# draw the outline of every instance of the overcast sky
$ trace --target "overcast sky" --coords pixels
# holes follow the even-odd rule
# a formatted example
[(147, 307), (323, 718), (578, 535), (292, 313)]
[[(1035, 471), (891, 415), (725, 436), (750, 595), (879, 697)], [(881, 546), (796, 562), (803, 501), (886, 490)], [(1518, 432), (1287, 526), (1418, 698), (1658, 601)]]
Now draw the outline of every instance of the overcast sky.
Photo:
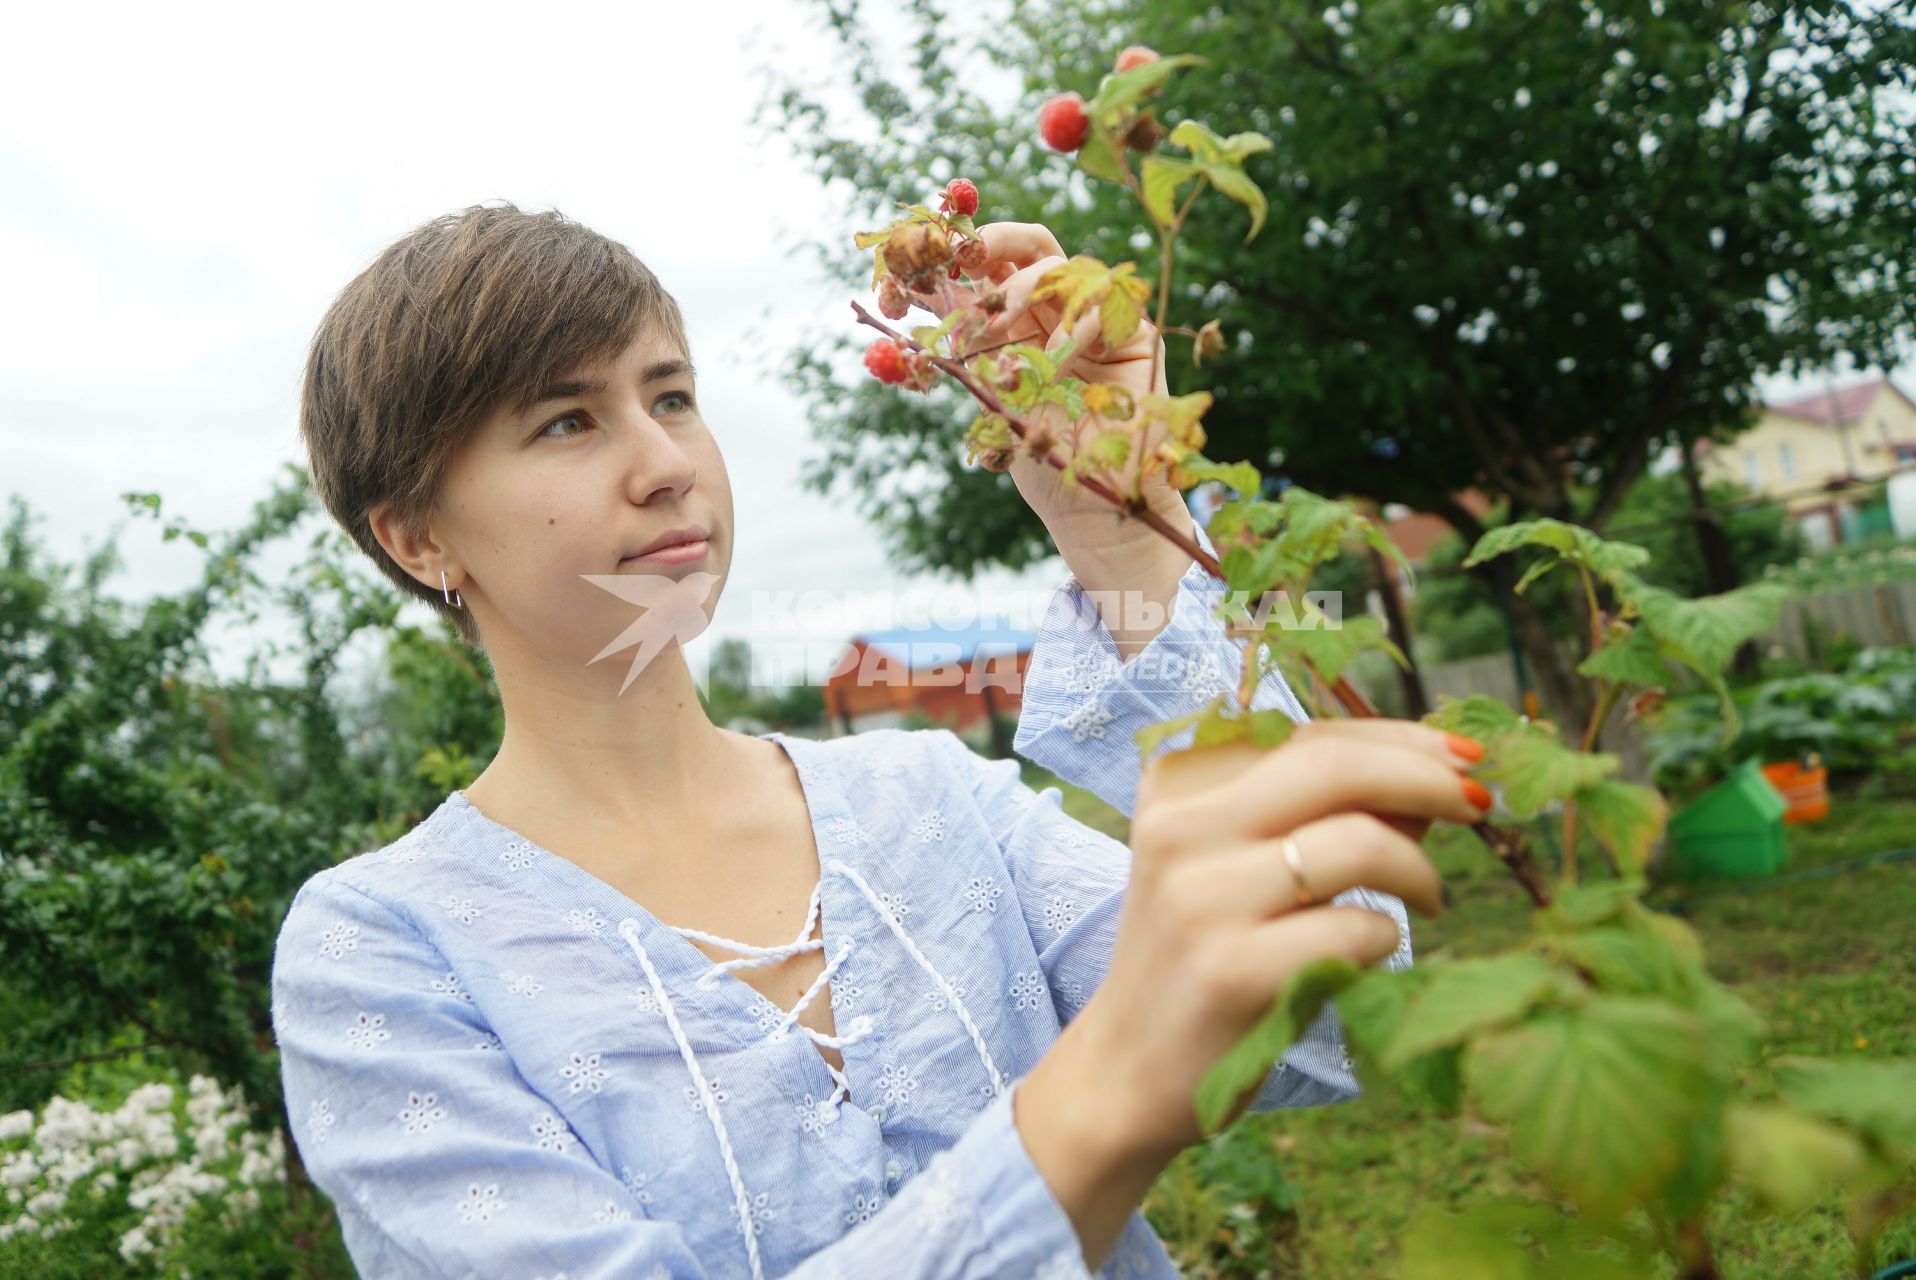
[[(780, 352), (811, 321), (848, 310), (845, 296), (811, 276), (777, 231), (835, 213), (788, 149), (761, 144), (746, 123), (758, 93), (753, 72), (773, 44), (804, 51), (803, 9), (769, 0), (730, 0), (714, 7), (577, 3), (436, 5), (342, 2), (313, 7), (191, 2), (171, 5), (25, 6), (9, 17), (0, 111), (0, 494), (22, 493), (42, 519), (40, 534), (63, 558), (76, 559), (120, 522), (125, 567), (111, 587), (129, 598), (183, 587), (197, 576), (198, 553), (125, 516), (122, 490), (158, 490), (169, 510), (208, 530), (235, 526), (288, 462), (304, 460), (295, 425), (305, 345), (332, 296), (391, 240), (432, 216), (499, 197), (529, 209), (555, 208), (634, 248), (682, 303), (700, 367), (701, 404), (729, 460), (739, 517), (733, 574), (711, 636), (748, 633), (753, 592), (782, 589), (865, 592), (927, 584), (889, 569), (865, 525), (842, 503), (801, 490), (794, 475), (810, 444), (802, 408), (750, 346), (757, 340)], [(989, 575), (984, 588), (1046, 594), (1063, 573), (1056, 561), (1023, 575)]]

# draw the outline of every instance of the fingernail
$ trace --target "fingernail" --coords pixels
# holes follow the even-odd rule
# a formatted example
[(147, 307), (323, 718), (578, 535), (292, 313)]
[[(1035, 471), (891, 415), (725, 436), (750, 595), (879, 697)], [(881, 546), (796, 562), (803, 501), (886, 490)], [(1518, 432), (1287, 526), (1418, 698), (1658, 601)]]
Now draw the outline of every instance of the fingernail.
[(1481, 760), (1485, 751), (1483, 744), (1477, 740), (1460, 734), (1447, 732), (1445, 736), (1446, 746), (1450, 753), (1468, 764)]
[(1488, 812), (1494, 804), (1493, 797), (1484, 785), (1475, 778), (1466, 777), (1461, 780), (1463, 793), (1468, 801), (1474, 806), (1483, 811)]

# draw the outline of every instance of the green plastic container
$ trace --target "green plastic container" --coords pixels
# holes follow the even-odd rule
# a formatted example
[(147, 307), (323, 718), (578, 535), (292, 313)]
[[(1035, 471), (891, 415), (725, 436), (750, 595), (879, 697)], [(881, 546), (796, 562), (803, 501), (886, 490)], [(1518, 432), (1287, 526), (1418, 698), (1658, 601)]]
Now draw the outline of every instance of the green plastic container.
[(1754, 756), (1673, 816), (1669, 825), (1670, 857), (1678, 875), (1691, 878), (1754, 878), (1773, 874), (1784, 863), (1787, 854), (1782, 816), (1788, 803), (1761, 772), (1759, 760)]

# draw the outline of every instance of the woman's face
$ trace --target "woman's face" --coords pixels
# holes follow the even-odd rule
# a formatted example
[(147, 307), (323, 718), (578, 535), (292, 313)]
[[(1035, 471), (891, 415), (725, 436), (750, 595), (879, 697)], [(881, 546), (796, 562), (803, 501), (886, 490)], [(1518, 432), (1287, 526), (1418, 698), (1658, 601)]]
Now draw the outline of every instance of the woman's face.
[[(649, 335), (639, 338), (609, 365), (575, 370), (526, 413), (497, 412), (455, 453), (431, 521), (433, 535), (466, 576), (460, 589), (496, 661), (514, 652), (551, 663), (587, 665), (619, 639), (618, 652), (596, 668), (618, 676), (672, 640), (687, 641), (708, 625), (730, 563), (733, 511), (728, 479), (718, 447), (696, 404), (693, 367), (674, 341)], [(601, 575), (626, 580), (598, 585), (588, 578)]]

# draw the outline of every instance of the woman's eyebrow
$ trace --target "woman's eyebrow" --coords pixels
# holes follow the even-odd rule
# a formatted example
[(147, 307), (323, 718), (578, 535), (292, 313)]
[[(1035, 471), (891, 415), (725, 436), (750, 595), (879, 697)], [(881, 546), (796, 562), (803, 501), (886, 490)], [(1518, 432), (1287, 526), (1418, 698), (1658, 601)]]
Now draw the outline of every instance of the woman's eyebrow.
[[(527, 409), (536, 409), (553, 401), (594, 394), (604, 391), (608, 383), (601, 379), (568, 379), (551, 384)], [(695, 368), (688, 359), (672, 358), (649, 365), (641, 373), (640, 383), (648, 383), (682, 375), (695, 377)]]

